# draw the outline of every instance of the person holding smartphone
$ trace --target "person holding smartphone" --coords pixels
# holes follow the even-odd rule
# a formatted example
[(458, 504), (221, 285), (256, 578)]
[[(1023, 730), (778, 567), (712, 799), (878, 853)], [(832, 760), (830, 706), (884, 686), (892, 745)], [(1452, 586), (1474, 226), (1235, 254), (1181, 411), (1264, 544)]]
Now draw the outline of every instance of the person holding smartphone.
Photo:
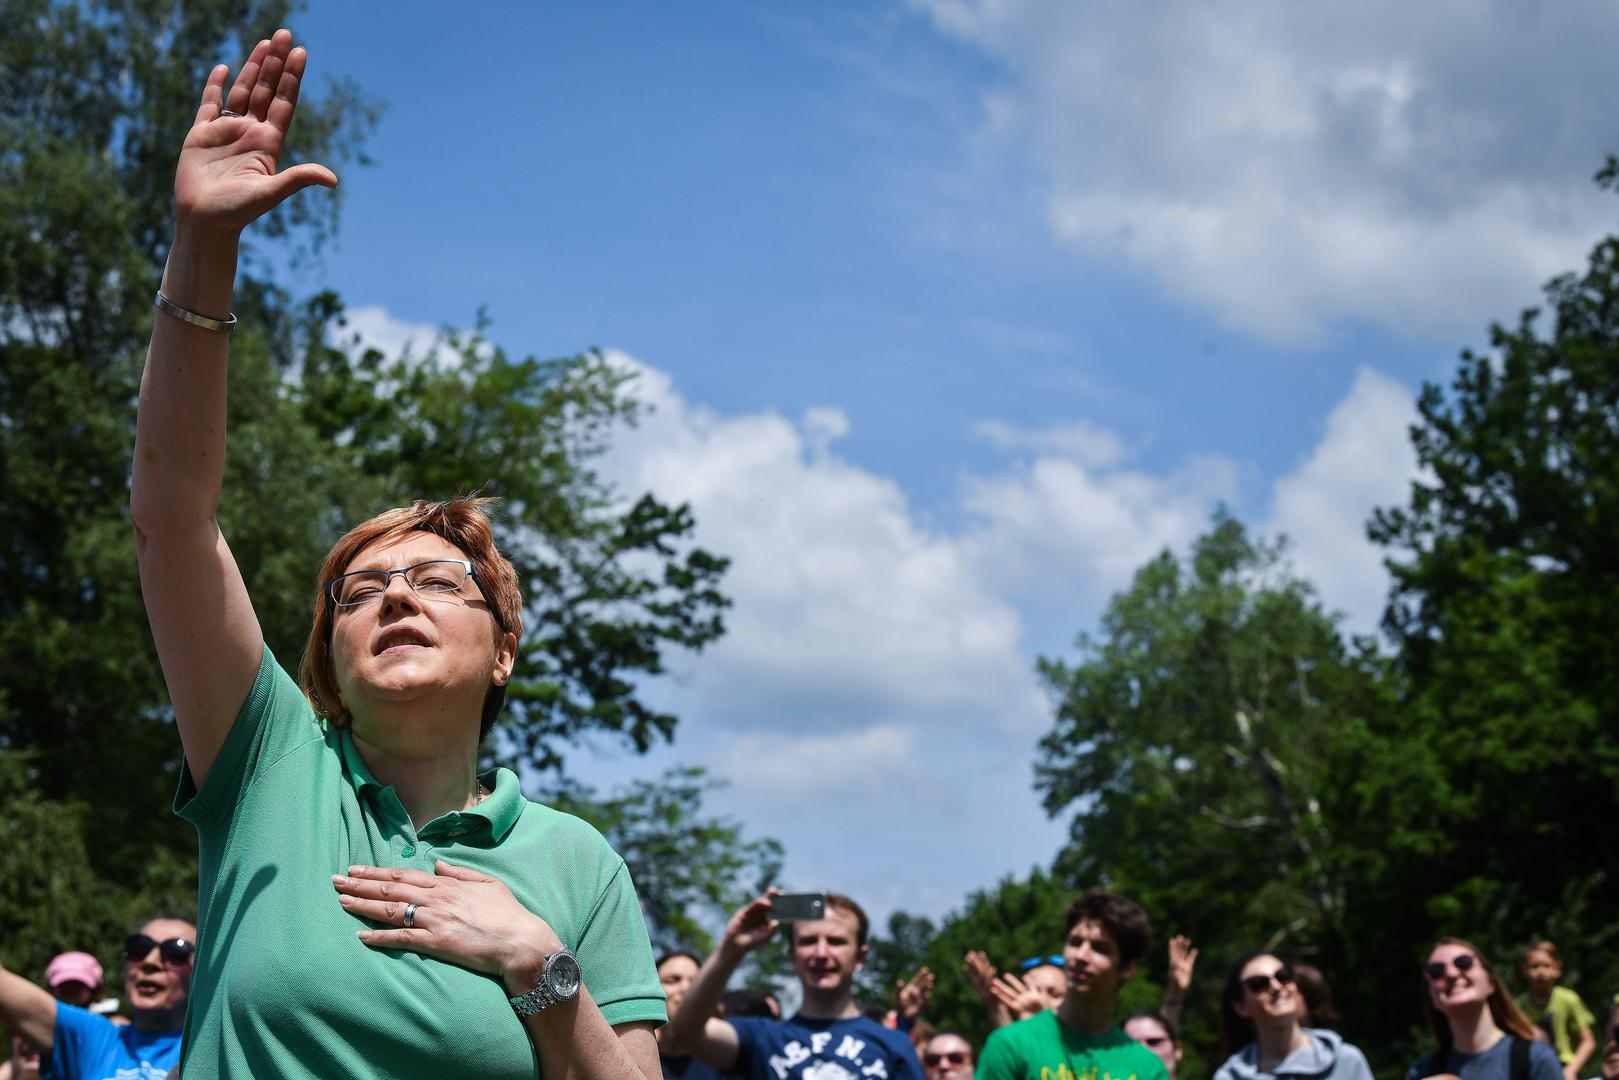
[(125, 998), (131, 1008), (132, 1024), (119, 1025), (82, 1007), (60, 1001), (30, 981), (0, 966), (0, 1022), (38, 1050), (43, 1073), (65, 1080), (110, 1080), (113, 1076), (162, 1077), (179, 1062), (183, 1026), (189, 1002), (197, 929), (189, 920), (167, 917), (150, 918), (125, 940), (124, 959)]
[(1291, 966), (1270, 953), (1260, 951), (1241, 957), (1232, 968), (1222, 1000), (1222, 1046), (1230, 1056), (1216, 1072), (1214, 1080), (1265, 1080), (1288, 1077), (1307, 1077), (1313, 1080), (1373, 1080), (1365, 1055), (1335, 1032), (1305, 1027), (1306, 1007)]
[(819, 916), (787, 921), (787, 955), (803, 991), (799, 1014), (782, 1021), (757, 1017), (722, 1019), (713, 1015), (729, 980), (746, 955), (772, 938), (783, 921), (774, 909), (776, 902), (796, 902), (773, 888), (732, 914), (720, 943), (704, 963), (661, 1035), (664, 1054), (689, 1054), (720, 1072), (757, 1080), (807, 1080), (822, 1076), (886, 1077), (890, 1080), (924, 1080), (916, 1048), (902, 1032), (882, 1026), (864, 1015), (853, 1000), (852, 980), (866, 959), (869, 922), (864, 910), (849, 897), (831, 892), (814, 897), (823, 902)]

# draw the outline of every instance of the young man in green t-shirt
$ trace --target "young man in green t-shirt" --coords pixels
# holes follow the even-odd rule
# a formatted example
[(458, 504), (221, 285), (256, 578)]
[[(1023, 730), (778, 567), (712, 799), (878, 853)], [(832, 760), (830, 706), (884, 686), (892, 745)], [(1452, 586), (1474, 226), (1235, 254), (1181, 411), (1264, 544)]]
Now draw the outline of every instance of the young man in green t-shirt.
[(1112, 1018), (1119, 988), (1132, 976), (1149, 943), (1150, 931), (1147, 914), (1135, 903), (1097, 888), (1080, 895), (1069, 908), (1063, 958), (1070, 986), (1059, 1007), (999, 1029), (991, 1035), (980, 1058), (975, 1080), (1168, 1080), (1159, 1057), (1124, 1034)]

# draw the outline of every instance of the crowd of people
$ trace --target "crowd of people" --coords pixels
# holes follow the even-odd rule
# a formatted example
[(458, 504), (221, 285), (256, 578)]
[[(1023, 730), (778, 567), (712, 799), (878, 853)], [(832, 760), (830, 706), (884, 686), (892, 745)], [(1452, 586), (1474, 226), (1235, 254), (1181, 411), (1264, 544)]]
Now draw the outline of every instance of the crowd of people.
[[(1138, 904), (1095, 888), (1077, 897), (1068, 910), (1061, 952), (1031, 957), (1000, 971), (982, 951), (968, 951), (961, 969), (983, 1003), (991, 1036), (979, 1047), (959, 1031), (937, 1030), (925, 1016), (935, 980), (926, 967), (898, 986), (893, 1002), (863, 1005), (855, 999), (855, 975), (866, 958), (869, 922), (858, 902), (830, 892), (821, 918), (781, 923), (771, 918), (773, 891), (753, 901), (733, 915), (717, 948), (704, 960), (687, 951), (668, 953), (657, 962), (670, 1020), (657, 1034), (663, 1075), (670, 1080), (715, 1080), (722, 1075), (762, 1080), (843, 1080), (862, 1076), (936, 1080), (1182, 1080), (1179, 1029), (1198, 954), (1189, 939), (1178, 935), (1169, 941), (1166, 991), (1159, 1009), (1115, 1017), (1119, 989), (1135, 974), (1149, 946), (1149, 919)], [(1595, 1018), (1574, 991), (1560, 984), (1562, 968), (1553, 943), (1539, 940), (1526, 949), (1519, 965), (1529, 991), (1515, 999), (1478, 947), (1449, 936), (1434, 944), (1424, 968), (1424, 1016), (1435, 1047), (1407, 1066), (1407, 1080), (1582, 1080), (1596, 1052)], [(1372, 1080), (1367, 1055), (1335, 1031), (1338, 1021), (1326, 977), (1310, 965), (1290, 963), (1270, 950), (1254, 950), (1233, 963), (1220, 996), (1222, 1054), (1214, 1080)], [(741, 1011), (726, 988), (745, 957), (780, 930), (803, 1000), (795, 1016), (783, 1017), (774, 995), (752, 993), (759, 1008)], [(1619, 1048), (1610, 1009), (1597, 1076), (1619, 1080)]]
[[(892, 1002), (859, 1003), (854, 978), (866, 959), (870, 926), (863, 908), (849, 897), (828, 892), (820, 917), (783, 922), (773, 918), (774, 889), (735, 912), (710, 956), (675, 950), (655, 960), (669, 1021), (655, 1035), (665, 1080), (848, 1080), (867, 1077), (945, 1080), (1182, 1080), (1179, 1029), (1199, 953), (1183, 935), (1169, 940), (1166, 988), (1159, 1009), (1115, 1016), (1120, 989), (1135, 974), (1150, 945), (1149, 917), (1127, 898), (1095, 888), (1077, 897), (1068, 909), (1061, 951), (1030, 957), (1000, 970), (983, 951), (968, 951), (960, 969), (982, 1003), (991, 1036), (980, 1046), (959, 1031), (937, 1029), (926, 1017), (936, 978), (925, 966), (897, 986)], [(10, 1058), (0, 1065), (0, 1080), (176, 1080), (198, 930), (188, 919), (163, 914), (148, 920), (126, 939), (122, 952), (122, 998), (109, 994), (101, 964), (87, 951), (62, 952), (44, 968), (42, 986), (0, 967), (0, 1017), (12, 1033)], [(1445, 936), (1431, 948), (1422, 975), (1428, 987), (1422, 1011), (1435, 1045), (1406, 1068), (1406, 1080), (1619, 1080), (1619, 1006), (1610, 1007), (1598, 1048), (1597, 1017), (1567, 985), (1555, 944), (1542, 940), (1526, 946), (1518, 966), (1527, 992), (1514, 997), (1483, 952), (1463, 939)], [(1327, 980), (1318, 969), (1257, 949), (1232, 964), (1219, 999), (1223, 1061), (1213, 1080), (1372, 1080), (1367, 1055), (1335, 1031), (1338, 1019)], [(789, 1017), (774, 990), (729, 986), (747, 955), (782, 933), (801, 1003)]]
[[(59, 955), (38, 982), (0, 968), (0, 1018), (14, 1037), (10, 1080), (152, 1080), (272, 1077), (300, 1080), (353, 1076), (582, 1080), (730, 1075), (765, 1080), (960, 1080), (1180, 1080), (1178, 1028), (1197, 953), (1184, 938), (1170, 942), (1171, 990), (1158, 1011), (1114, 1019), (1117, 996), (1149, 950), (1148, 915), (1131, 900), (1096, 889), (1076, 897), (1051, 951), (1019, 963), (970, 953), (963, 962), (995, 1029), (983, 1045), (926, 1024), (933, 974), (920, 970), (874, 1018), (854, 1000), (854, 976), (868, 953), (869, 920), (854, 900), (829, 892), (813, 915), (779, 921), (770, 892), (737, 911), (711, 955), (671, 954), (657, 963), (626, 862), (586, 823), (526, 798), (510, 769), (478, 769), (480, 748), (502, 712), (525, 634), (522, 581), (497, 544), (484, 498), (459, 497), (391, 509), (352, 527), (317, 568), (308, 641), (293, 674), (270, 649), (219, 520), (226, 448), (232, 298), (243, 229), (305, 187), (336, 187), (336, 174), (315, 162), (280, 167), (308, 58), (285, 28), (256, 43), (233, 81), (223, 64), (208, 74), (175, 171), (173, 240), (163, 272), (141, 388), (129, 495), (142, 593), (183, 756), (174, 810), (199, 833), (198, 918), (149, 918), (123, 943), (122, 999), (109, 1004), (92, 953)], [(1520, 1007), (1478, 948), (1449, 937), (1434, 945), (1425, 966), (1434, 1050), (1409, 1066), (1410, 1080), (1579, 1080), (1596, 1047), (1589, 1011), (1564, 988), (1555, 948), (1539, 942), (1524, 959), (1531, 996)], [(1263, 950), (1233, 968), (1220, 1001), (1227, 1056), (1217, 1080), (1369, 1080), (1366, 1056), (1335, 1033), (1324, 979)], [(773, 995), (729, 988), (741, 962), (783, 928), (801, 1003), (789, 1017)], [(397, 57), (400, 78), (415, 79), (432, 58)]]

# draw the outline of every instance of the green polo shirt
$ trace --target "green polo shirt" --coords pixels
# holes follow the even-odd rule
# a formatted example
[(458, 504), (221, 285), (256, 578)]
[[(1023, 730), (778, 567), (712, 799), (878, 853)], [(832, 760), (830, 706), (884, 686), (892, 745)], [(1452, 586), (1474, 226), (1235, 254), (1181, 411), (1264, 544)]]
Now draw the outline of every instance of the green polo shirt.
[(581, 820), (523, 799), (515, 774), (503, 768), (482, 778), (490, 794), (475, 809), (442, 815), (416, 831), (393, 789), (371, 777), (347, 732), (321, 722), (296, 685), (266, 649), (256, 681), (200, 791), (184, 769), (174, 810), (197, 827), (200, 841), (199, 943), (181, 1066), (187, 1080), (215, 1077), (538, 1077), (538, 1059), (499, 979), (412, 952), (371, 948), (355, 937), (369, 923), (343, 910), (329, 878), (355, 864), (410, 867), (430, 872), (438, 858), (499, 877), (525, 907), (543, 917), (578, 958), (585, 985), (610, 1024), (667, 1019), (643, 916), (626, 866), (596, 831)]

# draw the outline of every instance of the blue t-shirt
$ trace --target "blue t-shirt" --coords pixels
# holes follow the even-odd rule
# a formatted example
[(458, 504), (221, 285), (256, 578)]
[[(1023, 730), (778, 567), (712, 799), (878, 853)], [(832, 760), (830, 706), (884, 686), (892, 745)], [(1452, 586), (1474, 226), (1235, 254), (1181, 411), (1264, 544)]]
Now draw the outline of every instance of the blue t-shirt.
[[(1425, 1076), (1447, 1072), (1466, 1080), (1511, 1080), (1511, 1047), (1515, 1037), (1508, 1034), (1487, 1050), (1473, 1055), (1462, 1054), (1452, 1049), (1447, 1053), (1426, 1055), (1411, 1066), (1407, 1074), (1407, 1080), (1421, 1080)], [(1530, 1080), (1559, 1080), (1563, 1077), (1562, 1066), (1554, 1050), (1546, 1043), (1535, 1041), (1528, 1043), (1528, 1070)]]
[(730, 1020), (739, 1040), (738, 1059), (729, 1074), (755, 1080), (923, 1080), (920, 1061), (908, 1037), (862, 1016), (831, 1020), (795, 1016), (788, 1020), (749, 1017)]
[(719, 1080), (720, 1074), (693, 1056), (660, 1056), (660, 1064), (664, 1080)]
[(67, 1080), (164, 1080), (179, 1061), (182, 1031), (143, 1032), (130, 1025), (119, 1026), (84, 1009), (57, 1002), (54, 1045), (48, 1058), (42, 1057), (42, 1075)]

